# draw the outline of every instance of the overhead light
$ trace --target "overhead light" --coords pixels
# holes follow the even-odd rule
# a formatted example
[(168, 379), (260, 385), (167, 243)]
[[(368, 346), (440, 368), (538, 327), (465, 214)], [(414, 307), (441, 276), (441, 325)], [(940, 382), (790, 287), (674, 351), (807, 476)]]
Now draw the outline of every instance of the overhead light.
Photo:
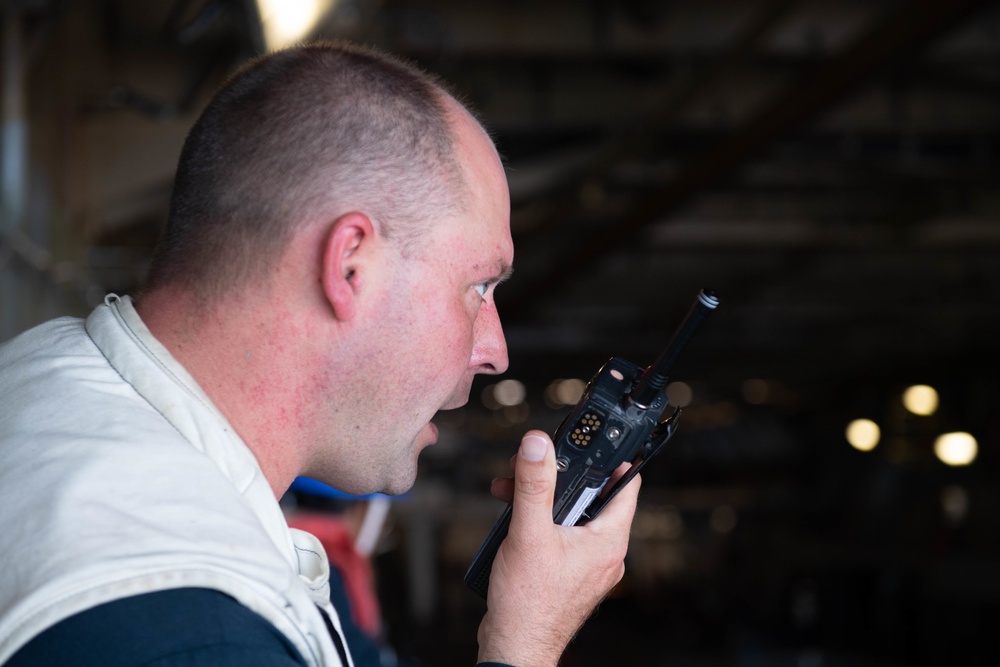
[(668, 384), (665, 390), (669, 404), (678, 407), (686, 407), (691, 404), (693, 397), (693, 389), (686, 383), (677, 381)]
[(336, 0), (255, 0), (263, 30), (265, 44), (268, 51), (275, 51), (291, 45), (309, 36), (321, 20), (336, 5)]
[(545, 390), (544, 397), (546, 404), (550, 407), (554, 409), (577, 404), (586, 388), (586, 382), (579, 379), (557, 379), (551, 383)]
[(940, 498), (944, 515), (950, 524), (955, 525), (960, 524), (965, 518), (968, 513), (970, 505), (970, 497), (966, 489), (959, 485), (950, 485), (944, 487), (941, 491)]
[(937, 409), (939, 400), (937, 391), (933, 387), (926, 385), (915, 385), (906, 389), (902, 397), (904, 407), (913, 414), (924, 416), (932, 415)]
[(849, 423), (845, 434), (848, 441), (852, 447), (861, 451), (870, 451), (875, 448), (880, 439), (880, 428), (874, 421), (867, 419), (857, 419)]
[(499, 405), (507, 407), (519, 405), (524, 402), (526, 395), (526, 389), (524, 384), (517, 380), (513, 379), (506, 379), (497, 383), (493, 390), (493, 394), (494, 398)]
[(731, 532), (736, 526), (738, 519), (738, 515), (735, 509), (728, 505), (722, 505), (717, 507), (711, 512), (709, 521), (711, 528), (715, 533), (724, 535)]
[(978, 452), (978, 443), (971, 434), (964, 432), (953, 432), (940, 435), (934, 443), (934, 450), (937, 457), (946, 464), (952, 466), (962, 466), (970, 464), (976, 457)]
[(769, 383), (763, 379), (753, 378), (745, 381), (742, 385), (741, 389), (744, 400), (748, 403), (755, 405), (761, 405), (768, 401), (771, 390)]

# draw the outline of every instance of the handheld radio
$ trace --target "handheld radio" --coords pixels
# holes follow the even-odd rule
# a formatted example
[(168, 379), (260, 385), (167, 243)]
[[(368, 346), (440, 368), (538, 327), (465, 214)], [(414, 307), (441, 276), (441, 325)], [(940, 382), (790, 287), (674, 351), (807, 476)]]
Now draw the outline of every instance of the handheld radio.
[[(611, 358), (589, 382), (579, 402), (553, 435), (558, 473), (553, 509), (553, 521), (564, 526), (582, 524), (596, 517), (606, 505), (670, 439), (676, 430), (681, 410), (676, 407), (667, 419), (659, 421), (668, 401), (663, 391), (674, 363), (702, 320), (718, 306), (719, 301), (713, 290), (705, 289), (700, 292), (688, 313), (657, 360), (645, 369), (618, 357)], [(475, 592), (486, 599), (493, 560), (509, 529), (512, 507), (508, 506), (484, 541), (465, 575), (465, 583)], [(610, 489), (604, 489), (612, 474), (623, 462), (631, 462), (631, 467)]]

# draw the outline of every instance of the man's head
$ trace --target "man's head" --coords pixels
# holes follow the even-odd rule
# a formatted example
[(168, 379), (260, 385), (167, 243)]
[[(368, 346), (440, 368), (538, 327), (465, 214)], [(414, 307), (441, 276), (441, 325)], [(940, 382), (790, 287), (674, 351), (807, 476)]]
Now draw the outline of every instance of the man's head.
[(493, 286), (508, 275), (513, 258), (506, 179), (492, 142), (469, 112), (425, 75), (385, 57), (351, 47), (324, 44), (303, 47), (264, 58), (237, 74), (212, 102), (189, 136), (182, 154), (168, 224), (152, 266), (150, 281), (137, 307), (152, 331), (194, 376), (254, 452), (277, 494), (297, 475), (306, 473), (350, 493), (403, 492), (413, 484), (419, 451), (436, 440), (433, 414), (465, 404), (474, 374), (503, 372), (507, 365), (506, 346), (493, 298)]
[(262, 57), (237, 72), (212, 100), (189, 134), (178, 164), (168, 224), (152, 261), (148, 289), (179, 283), (210, 300), (264, 279), (298, 227), (354, 210), (364, 210), (377, 221), (381, 235), (407, 245), (422, 234), (431, 213), (460, 207), (463, 189), (445, 109), (447, 96), (432, 78), (401, 62), (373, 52), (345, 44), (318, 43)]

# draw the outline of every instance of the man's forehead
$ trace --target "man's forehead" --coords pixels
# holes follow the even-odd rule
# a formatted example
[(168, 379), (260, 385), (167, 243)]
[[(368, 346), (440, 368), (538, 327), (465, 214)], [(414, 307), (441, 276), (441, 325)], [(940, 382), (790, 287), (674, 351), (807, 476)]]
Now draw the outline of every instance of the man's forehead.
[(476, 257), (468, 266), (478, 274), (477, 279), (488, 279), (492, 282), (499, 282), (509, 277), (512, 271), (513, 245), (510, 229), (509, 196), (505, 172), (492, 141), (487, 133), (473, 116), (456, 101), (450, 100), (451, 121), (456, 141), (456, 155), (462, 170), (469, 199), (467, 208), (463, 213), (457, 230), (461, 245)]

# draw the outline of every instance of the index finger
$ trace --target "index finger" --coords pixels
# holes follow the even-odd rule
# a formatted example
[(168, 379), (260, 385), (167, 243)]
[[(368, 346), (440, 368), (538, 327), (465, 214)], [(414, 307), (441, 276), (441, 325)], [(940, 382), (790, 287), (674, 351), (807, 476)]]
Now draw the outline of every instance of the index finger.
[[(599, 515), (586, 524), (600, 527), (609, 524), (617, 524), (624, 521), (630, 524), (635, 511), (642, 480), (640, 474), (636, 474), (632, 479), (627, 482), (605, 506)], [(616, 470), (610, 483), (614, 483), (624, 475), (628, 468), (623, 466)]]

